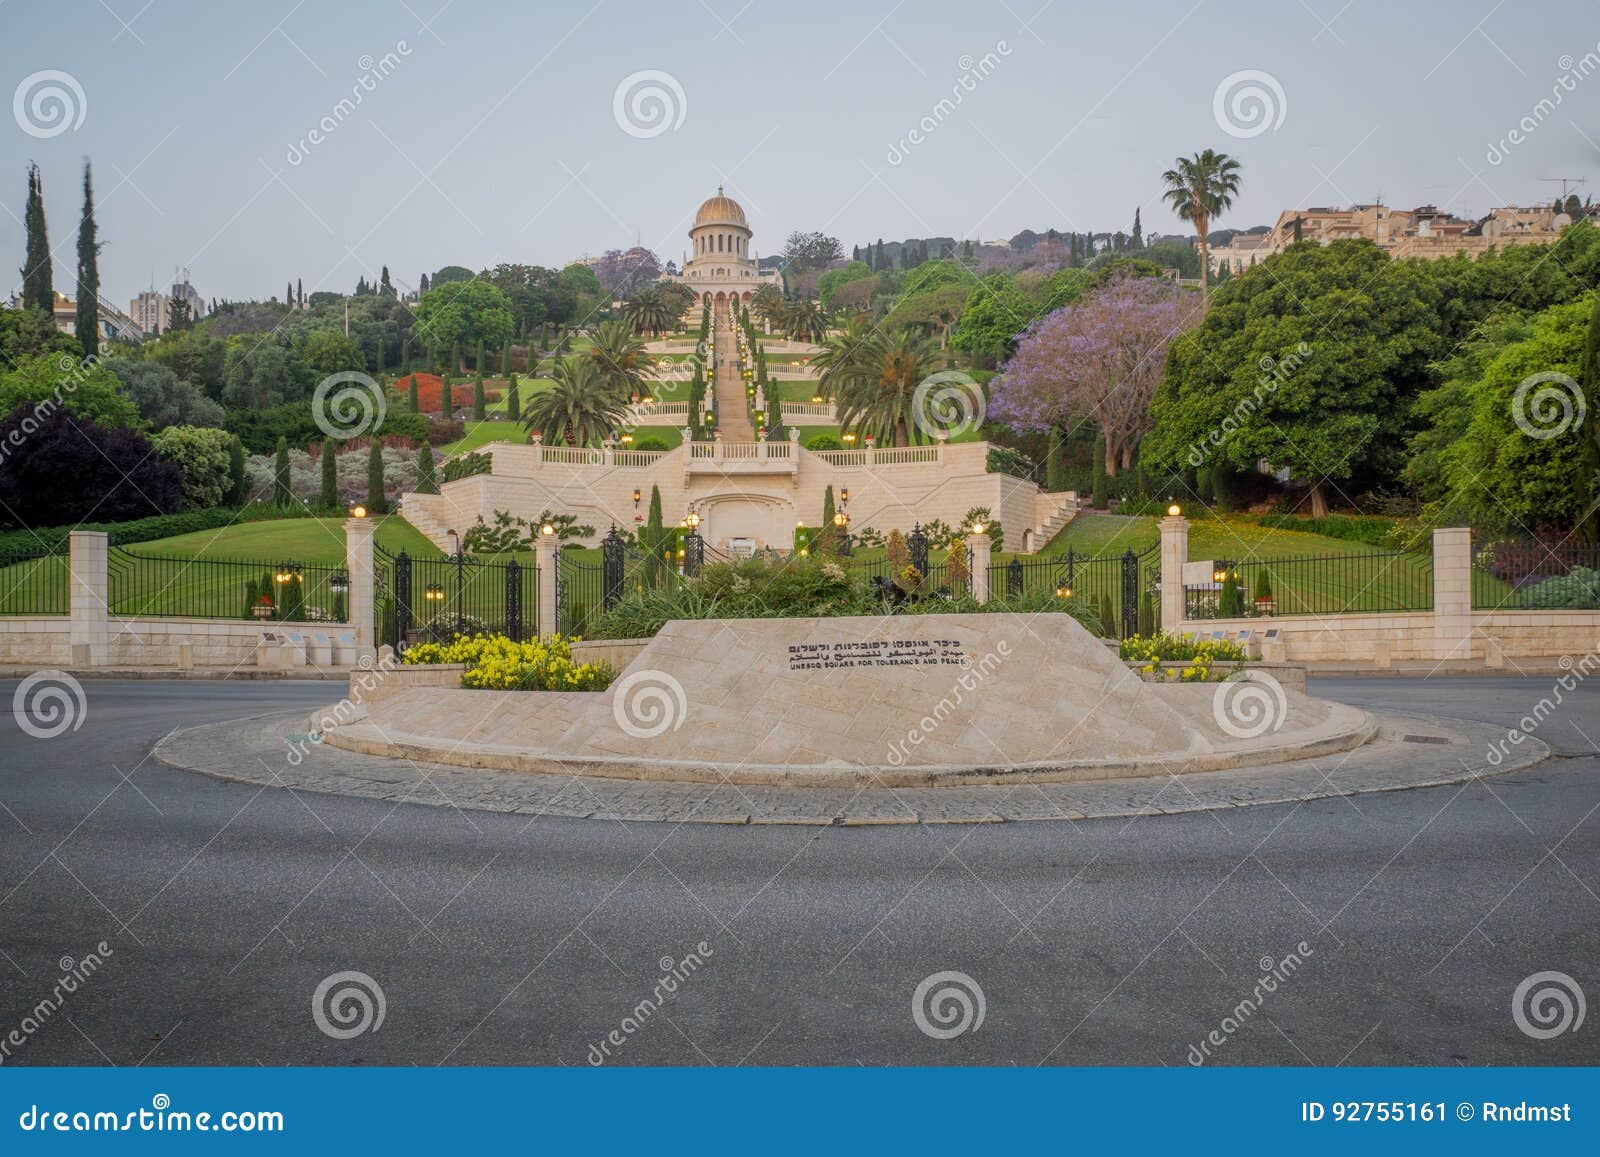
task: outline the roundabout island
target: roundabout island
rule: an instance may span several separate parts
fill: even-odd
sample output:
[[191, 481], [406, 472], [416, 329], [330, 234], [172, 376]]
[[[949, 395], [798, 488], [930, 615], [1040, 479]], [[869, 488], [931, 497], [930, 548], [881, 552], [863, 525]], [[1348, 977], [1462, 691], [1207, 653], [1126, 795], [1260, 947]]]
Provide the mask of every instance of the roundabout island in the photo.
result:
[[461, 690], [456, 666], [399, 666], [369, 674], [366, 691], [312, 715], [275, 715], [171, 735], [156, 751], [165, 763], [252, 782], [469, 809], [679, 822], [849, 824], [1075, 819], [1231, 808], [1442, 784], [1523, 768], [1548, 754], [1536, 741], [1519, 748], [1514, 759], [1488, 755], [1503, 729], [1470, 722], [1372, 711], [1308, 695], [1296, 685], [1297, 669], [1242, 668], [1221, 682], [1167, 682], [1130, 667], [1073, 619], [1060, 615], [951, 614], [848, 618], [674, 621], [652, 639], [612, 646], [622, 673], [604, 693]]

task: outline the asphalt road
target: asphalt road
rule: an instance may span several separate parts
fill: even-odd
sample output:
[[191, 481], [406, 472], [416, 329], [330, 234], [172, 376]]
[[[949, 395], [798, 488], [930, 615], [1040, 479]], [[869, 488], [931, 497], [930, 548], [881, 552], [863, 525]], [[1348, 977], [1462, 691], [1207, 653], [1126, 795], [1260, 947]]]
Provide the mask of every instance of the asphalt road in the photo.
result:
[[[1455, 786], [1205, 814], [1085, 822], [856, 829], [635, 824], [475, 813], [245, 786], [170, 769], [145, 757], [167, 729], [333, 699], [334, 684], [89, 682], [83, 726], [51, 740], [28, 737], [9, 713], [0, 719], [0, 1034], [6, 1064], [589, 1064], [612, 1032], [608, 1064], [1182, 1064], [1214, 1029], [1211, 1064], [1600, 1063], [1600, 1025], [1537, 1041], [1516, 1026], [1512, 992], [1531, 973], [1561, 971], [1600, 997], [1600, 747], [1600, 680], [1590, 680], [1538, 727], [1562, 757], [1520, 773]], [[1318, 681], [1313, 691], [1352, 702], [1512, 724], [1552, 690], [1550, 678]], [[384, 993], [382, 1026], [339, 1040], [317, 1027], [312, 997], [324, 978], [349, 970], [369, 975]], [[948, 1040], [925, 1035], [913, 1016], [913, 994], [925, 977], [961, 971], [983, 991], [982, 1024]], [[77, 967], [104, 941], [103, 966], [40, 1016], [69, 956]], [[1282, 978], [1261, 989], [1263, 958]], [[661, 988], [663, 961], [681, 979]]]

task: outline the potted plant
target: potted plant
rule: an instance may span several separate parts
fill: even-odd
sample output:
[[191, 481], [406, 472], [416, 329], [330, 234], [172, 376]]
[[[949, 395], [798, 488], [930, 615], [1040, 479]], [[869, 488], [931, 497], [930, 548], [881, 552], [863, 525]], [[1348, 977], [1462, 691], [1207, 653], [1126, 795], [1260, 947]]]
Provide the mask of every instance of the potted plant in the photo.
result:
[[1256, 614], [1263, 616], [1269, 616], [1275, 613], [1275, 603], [1272, 586], [1266, 570], [1262, 569], [1259, 573], [1256, 581], [1253, 596]]
[[272, 598], [267, 595], [260, 595], [253, 608], [254, 617], [259, 620], [272, 619], [274, 611], [274, 604]]

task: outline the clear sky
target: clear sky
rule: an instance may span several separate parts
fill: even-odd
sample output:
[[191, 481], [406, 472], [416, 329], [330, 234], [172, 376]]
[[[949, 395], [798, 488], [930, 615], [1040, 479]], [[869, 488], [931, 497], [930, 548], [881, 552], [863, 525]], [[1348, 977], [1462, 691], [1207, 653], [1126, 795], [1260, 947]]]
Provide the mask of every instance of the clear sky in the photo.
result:
[[[58, 287], [71, 293], [81, 158], [94, 161], [103, 240], [102, 290], [117, 303], [186, 265], [202, 295], [238, 298], [278, 295], [287, 280], [344, 291], [386, 262], [401, 285], [448, 262], [479, 268], [503, 260], [553, 265], [637, 242], [678, 258], [693, 209], [721, 183], [747, 207], [759, 253], [776, 252], [791, 229], [823, 229], [844, 241], [939, 235], [1003, 239], [1023, 228], [1127, 230], [1139, 205], [1147, 232], [1179, 228], [1159, 201], [1159, 176], [1176, 155], [1214, 146], [1243, 161], [1245, 192], [1222, 226], [1270, 223], [1282, 208], [1382, 199], [1401, 208], [1429, 201], [1465, 214], [1554, 196], [1544, 177], [1589, 177], [1579, 192], [1600, 195], [1600, 71], [1580, 75], [1600, 58], [1600, 9], [1563, 0], [1284, 0], [1277, 2], [945, 0], [541, 0], [537, 3], [425, 0], [68, 0], [47, 4], [0, 0], [0, 91], [13, 94], [13, 118], [0, 123], [0, 250], [14, 288], [21, 260], [26, 161], [42, 165]], [[1225, 77], [1252, 71], [1272, 110], [1265, 132], [1213, 100]], [[654, 71], [632, 87], [666, 94], [667, 122], [615, 98], [626, 77]], [[52, 121], [30, 98], [53, 85], [68, 98], [68, 121]]]

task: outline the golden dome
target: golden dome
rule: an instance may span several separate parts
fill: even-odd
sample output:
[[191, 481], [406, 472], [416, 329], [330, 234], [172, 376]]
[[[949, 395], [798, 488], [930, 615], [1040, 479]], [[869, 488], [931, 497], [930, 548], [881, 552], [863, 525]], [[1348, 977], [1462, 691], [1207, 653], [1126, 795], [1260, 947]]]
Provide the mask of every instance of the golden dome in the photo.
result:
[[743, 209], [737, 202], [724, 195], [722, 188], [719, 185], [716, 195], [708, 199], [700, 206], [695, 218], [694, 227], [717, 224], [731, 224], [744, 228], [748, 227]]

